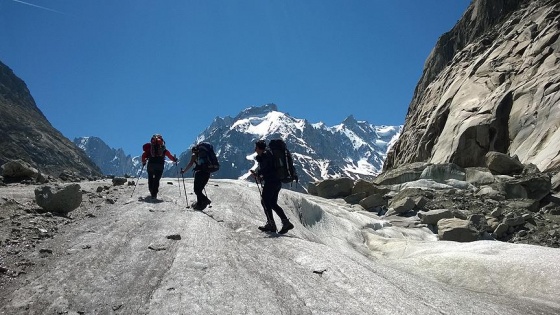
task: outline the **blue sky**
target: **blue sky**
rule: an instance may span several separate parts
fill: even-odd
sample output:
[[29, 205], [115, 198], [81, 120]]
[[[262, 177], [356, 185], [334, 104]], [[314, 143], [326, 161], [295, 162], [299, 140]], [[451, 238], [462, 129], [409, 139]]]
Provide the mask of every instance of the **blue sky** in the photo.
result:
[[275, 103], [279, 110], [314, 123], [321, 121], [330, 126], [337, 124], [350, 115], [377, 125], [402, 125], [414, 90], [421, 75], [424, 63], [439, 37], [453, 27], [469, 5], [470, 0], [205, 0], [157, 1], [135, 0], [0, 0], [0, 60], [10, 67], [27, 85], [38, 106], [53, 126], [70, 139], [81, 136], [99, 136], [111, 147], [124, 149], [127, 154], [140, 155], [142, 145], [154, 133], [162, 133], [170, 150], [177, 155], [188, 147], [216, 116], [234, 116], [246, 107]]

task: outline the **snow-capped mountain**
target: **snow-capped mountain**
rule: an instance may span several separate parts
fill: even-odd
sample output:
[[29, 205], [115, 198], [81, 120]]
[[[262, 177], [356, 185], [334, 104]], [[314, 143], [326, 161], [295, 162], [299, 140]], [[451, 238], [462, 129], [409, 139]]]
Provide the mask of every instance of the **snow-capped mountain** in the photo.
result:
[[[255, 166], [254, 155], [254, 141], [261, 139], [283, 138], [293, 155], [301, 186], [306, 188], [308, 182], [344, 176], [354, 178], [371, 178], [380, 173], [389, 147], [394, 143], [400, 134], [402, 126], [374, 126], [365, 121], [358, 121], [351, 115], [340, 124], [330, 127], [322, 123], [313, 124], [304, 119], [295, 118], [286, 113], [280, 112], [275, 104], [268, 104], [260, 107], [251, 107], [244, 110], [235, 117], [216, 117], [212, 124], [198, 136], [194, 143], [205, 141], [213, 144], [222, 168], [214, 174], [214, 178], [248, 178], [249, 170]], [[187, 150], [181, 154], [179, 167], [184, 167], [188, 160], [191, 152]], [[176, 170], [172, 168], [164, 176], [174, 176]]]
[[[249, 170], [256, 167], [254, 145], [256, 140], [281, 138], [285, 140], [288, 148], [292, 153], [299, 178], [300, 185], [292, 187], [299, 190], [306, 189], [307, 183], [319, 180], [344, 176], [352, 178], [371, 178], [380, 173], [388, 150], [400, 134], [402, 126], [374, 126], [365, 121], [358, 121], [351, 115], [338, 125], [329, 127], [322, 123], [311, 123], [306, 120], [293, 117], [286, 113], [280, 112], [275, 104], [268, 104], [263, 106], [246, 108], [235, 117], [216, 117], [209, 127], [198, 136], [191, 146], [199, 142], [206, 141], [213, 145], [221, 165], [220, 170], [213, 174], [213, 178], [240, 179], [248, 178]], [[105, 175], [126, 175], [137, 176], [141, 168], [139, 157], [132, 157], [124, 153], [122, 149], [112, 149], [100, 139], [96, 137], [75, 138], [74, 143], [85, 151], [88, 156], [100, 167]], [[179, 157], [179, 167], [183, 169], [190, 159], [191, 149], [186, 147]], [[164, 177], [177, 177], [177, 168], [171, 162], [166, 164]], [[142, 175], [146, 175], [145, 170]]]
[[111, 148], [101, 139], [97, 137], [81, 137], [73, 139], [73, 143], [80, 148], [85, 151], [88, 156], [101, 170], [104, 175], [112, 175], [119, 176], [130, 175], [135, 176], [142, 167], [139, 157], [131, 157], [130, 155], [126, 155], [122, 149], [115, 149]]

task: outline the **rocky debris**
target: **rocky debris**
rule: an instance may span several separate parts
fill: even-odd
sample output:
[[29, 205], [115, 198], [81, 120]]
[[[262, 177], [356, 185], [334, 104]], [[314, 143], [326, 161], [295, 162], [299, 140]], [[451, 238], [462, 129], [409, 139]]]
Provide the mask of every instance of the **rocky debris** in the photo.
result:
[[65, 214], [79, 207], [82, 201], [82, 194], [80, 184], [67, 184], [65, 185], [47, 186], [42, 186], [35, 189], [35, 196], [37, 204], [46, 211]]
[[501, 166], [500, 171], [483, 167], [463, 168], [451, 163], [435, 164], [418, 162], [387, 171], [371, 182], [360, 180], [355, 182], [352, 190], [344, 195], [335, 182], [345, 182], [349, 179], [335, 179], [325, 186], [320, 181], [312, 184], [316, 187], [323, 187], [322, 196], [338, 196], [330, 198], [342, 198], [348, 203], [360, 207], [366, 211], [375, 212], [388, 220], [394, 220], [399, 217], [416, 218], [417, 226], [425, 226], [437, 234], [440, 240], [468, 241], [488, 239], [553, 247], [560, 247], [560, 195], [556, 196], [551, 183], [552, 173], [540, 172], [538, 168], [531, 164], [523, 165], [520, 170], [514, 158], [501, 154], [489, 154], [492, 160], [496, 157], [503, 161], [514, 161], [510, 167]]
[[[43, 260], [58, 254], [52, 246], [46, 245], [69, 225], [83, 224], [82, 220], [91, 220], [97, 218], [100, 211], [106, 210], [110, 205], [107, 200], [118, 201], [119, 190], [124, 189], [128, 190], [133, 188], [126, 186], [120, 186], [109, 189], [111, 183], [104, 179], [101, 183], [93, 182], [79, 192], [82, 197], [82, 201], [79, 207], [74, 210], [63, 215], [55, 212], [47, 212], [38, 206], [34, 193], [35, 189], [41, 187], [28, 183], [10, 183], [0, 186], [0, 290], [13, 281], [17, 280], [20, 275], [26, 273], [32, 268], [43, 265]], [[100, 192], [96, 191], [96, 187], [108, 187]], [[87, 249], [87, 244], [81, 249]]]

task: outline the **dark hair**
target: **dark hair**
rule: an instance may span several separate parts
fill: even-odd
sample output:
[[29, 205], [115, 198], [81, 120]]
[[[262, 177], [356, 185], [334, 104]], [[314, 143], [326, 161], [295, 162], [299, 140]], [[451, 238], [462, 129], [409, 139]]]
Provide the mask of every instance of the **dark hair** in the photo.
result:
[[266, 148], [266, 144], [265, 140], [258, 140], [257, 142], [256, 140], [255, 146], [260, 149], [263, 150], [267, 149]]

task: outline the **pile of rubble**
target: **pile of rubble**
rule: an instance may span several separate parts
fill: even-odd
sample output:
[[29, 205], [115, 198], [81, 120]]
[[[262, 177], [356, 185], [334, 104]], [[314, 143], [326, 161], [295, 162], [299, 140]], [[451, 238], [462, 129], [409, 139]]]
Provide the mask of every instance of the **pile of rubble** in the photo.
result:
[[384, 172], [371, 182], [361, 180], [355, 181], [348, 178], [330, 179], [310, 184], [308, 190], [310, 194], [328, 198], [343, 198], [347, 203], [358, 205], [364, 210], [374, 212], [383, 217], [402, 216], [416, 218], [419, 224], [425, 225], [438, 235], [439, 239], [465, 242], [486, 239], [555, 247], [560, 247], [560, 195], [557, 195], [560, 184], [560, 173], [543, 173], [534, 165], [523, 165], [517, 158], [496, 152], [489, 152], [485, 157], [486, 167], [462, 168], [452, 163], [442, 164], [414, 163]]

